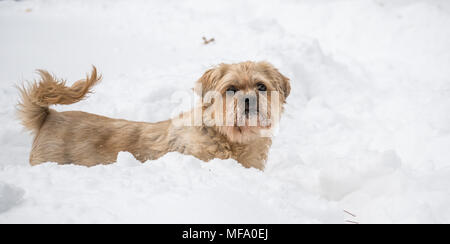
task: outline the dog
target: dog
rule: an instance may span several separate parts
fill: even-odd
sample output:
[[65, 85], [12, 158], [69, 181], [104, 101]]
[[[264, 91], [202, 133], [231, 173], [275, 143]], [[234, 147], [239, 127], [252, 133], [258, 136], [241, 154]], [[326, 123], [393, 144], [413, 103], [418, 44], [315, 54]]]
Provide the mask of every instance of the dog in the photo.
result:
[[[91, 74], [69, 86], [62, 80], [58, 80], [45, 70], [38, 70], [40, 81], [19, 87], [21, 98], [18, 105], [18, 115], [24, 127], [34, 135], [29, 161], [32, 166], [47, 162], [55, 162], [59, 164], [71, 164], [91, 166], [116, 162], [118, 153], [122, 151], [130, 152], [138, 161], [155, 160], [169, 152], [177, 152], [195, 157], [206, 162], [214, 158], [225, 159], [232, 158], [247, 168], [264, 169], [271, 144], [271, 130], [279, 120], [279, 116], [271, 120], [267, 118], [272, 114], [281, 114], [291, 89], [289, 79], [283, 75], [272, 65], [266, 61], [256, 62], [249, 61], [233, 64], [220, 64], [206, 71], [196, 83], [195, 92], [205, 99], [209, 92], [216, 94], [195, 109], [168, 120], [155, 123], [137, 122], [111, 118], [79, 111], [59, 112], [49, 108], [53, 104], [73, 104], [85, 98], [102, 78], [94, 65]], [[236, 101], [237, 93], [243, 94], [245, 106], [238, 106]], [[233, 119], [225, 124], [214, 124], [213, 122], [225, 117]], [[277, 105], [265, 108], [259, 104], [263, 101], [271, 101]], [[192, 122], [200, 111], [201, 122], [186, 125], [186, 121]], [[209, 111], [213, 108], [223, 107], [224, 114]], [[250, 105], [250, 100], [259, 102], [256, 106]], [[248, 124], [252, 117], [257, 122], [252, 125]], [[217, 101], [231, 97], [227, 103]], [[250, 107], [256, 107], [256, 112], [252, 112]], [[263, 110], [266, 115], [261, 116]]]

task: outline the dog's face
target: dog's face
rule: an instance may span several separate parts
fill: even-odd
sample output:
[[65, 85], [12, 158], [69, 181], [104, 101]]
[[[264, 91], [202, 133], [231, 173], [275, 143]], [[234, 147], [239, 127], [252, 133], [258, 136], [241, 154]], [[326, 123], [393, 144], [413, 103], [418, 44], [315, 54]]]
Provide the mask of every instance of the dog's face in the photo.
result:
[[[277, 69], [267, 62], [252, 62], [251, 61], [234, 64], [221, 64], [214, 68], [207, 71], [198, 81], [198, 87], [197, 91], [203, 96], [205, 111], [209, 109], [214, 108], [209, 119], [214, 119], [217, 130], [228, 138], [232, 142], [244, 143], [249, 142], [257, 137], [267, 135], [273, 127], [278, 121], [280, 116], [283, 111], [283, 105], [290, 92], [290, 86], [289, 79], [281, 74]], [[219, 95], [221, 99], [217, 99]]]

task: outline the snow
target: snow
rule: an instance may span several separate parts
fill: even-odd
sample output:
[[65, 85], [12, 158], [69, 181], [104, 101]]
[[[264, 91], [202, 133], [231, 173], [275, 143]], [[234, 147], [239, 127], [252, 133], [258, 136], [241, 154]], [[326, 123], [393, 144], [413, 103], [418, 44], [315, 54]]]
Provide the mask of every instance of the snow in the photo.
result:
[[[66, 1], [46, 0], [12, 1], [0, 1], [0, 101], [2, 105], [0, 111], [0, 223], [344, 223], [348, 220], [363, 223], [450, 223], [450, 28], [450, 2], [444, 0], [428, 1], [413, 0], [271, 1], [142, 1]], [[159, 159], [141, 164], [128, 153], [120, 152], [117, 164], [89, 168], [71, 165], [63, 166], [49, 163], [34, 167], [27, 165], [32, 138], [19, 124], [14, 113], [19, 94], [13, 85], [37, 78], [34, 69], [42, 68], [70, 81], [81, 79], [93, 63], [102, 72], [104, 80], [87, 100], [68, 106], [57, 106], [56, 110], [81, 110], [116, 118], [153, 122], [169, 118], [180, 105], [172, 95], [178, 91], [190, 92], [195, 82], [208, 67], [221, 62], [237, 62], [246, 60], [268, 60], [291, 79], [292, 90], [278, 133], [274, 139], [266, 170], [246, 169], [233, 160], [214, 160], [206, 164], [190, 156], [170, 153]], [[216, 40], [203, 46], [202, 36]]]
[[21, 201], [24, 194], [24, 193], [23, 189], [10, 185], [0, 182], [0, 213], [6, 211], [16, 205], [20, 204]]

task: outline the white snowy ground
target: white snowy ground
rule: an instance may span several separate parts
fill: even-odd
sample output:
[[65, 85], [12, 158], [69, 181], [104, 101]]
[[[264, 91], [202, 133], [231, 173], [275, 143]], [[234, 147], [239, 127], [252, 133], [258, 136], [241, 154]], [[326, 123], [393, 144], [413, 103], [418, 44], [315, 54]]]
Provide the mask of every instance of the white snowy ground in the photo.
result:
[[[450, 1], [389, 0], [217, 1], [68, 1], [42, 0], [17, 2], [0, 0], [0, 223], [115, 223], [119, 222], [172, 223], [344, 223], [348, 220], [364, 223], [450, 223]], [[82, 78], [94, 63], [103, 74], [104, 80], [89, 99], [71, 106], [58, 106], [58, 110], [81, 110], [117, 118], [153, 122], [169, 118], [179, 103], [170, 98], [175, 91], [188, 91], [206, 69], [219, 62], [237, 62], [246, 60], [269, 60], [292, 80], [292, 88], [279, 134], [275, 137], [266, 170], [245, 169], [232, 160], [215, 160], [207, 164], [189, 156], [171, 153], [158, 160], [140, 164], [129, 153], [121, 153], [117, 164], [88, 168], [77, 166], [60, 166], [50, 163], [35, 167], [28, 166], [28, 157], [32, 138], [22, 129], [14, 115], [18, 94], [13, 85], [37, 78], [34, 69], [43, 68], [71, 81]], [[215, 43], [203, 46], [201, 37], [215, 38]], [[353, 213], [358, 217], [347, 215], [343, 210]]]

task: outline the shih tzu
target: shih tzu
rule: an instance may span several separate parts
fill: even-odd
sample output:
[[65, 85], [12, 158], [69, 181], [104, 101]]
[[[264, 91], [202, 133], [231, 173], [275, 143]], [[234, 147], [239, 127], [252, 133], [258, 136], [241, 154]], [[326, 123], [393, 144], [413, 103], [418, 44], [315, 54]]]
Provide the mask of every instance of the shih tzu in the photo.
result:
[[206, 162], [214, 158], [226, 159], [233, 158], [245, 167], [252, 167], [263, 170], [271, 143], [272, 130], [276, 125], [283, 110], [283, 105], [290, 92], [290, 81], [268, 62], [247, 62], [233, 64], [221, 64], [205, 72], [197, 82], [195, 92], [201, 96], [202, 103], [190, 111], [181, 114], [172, 119], [155, 123], [136, 122], [119, 119], [115, 119], [79, 111], [58, 112], [48, 107], [57, 104], [72, 104], [84, 99], [92, 87], [102, 79], [95, 67], [87, 78], [76, 82], [71, 86], [66, 86], [65, 82], [56, 79], [46, 71], [38, 70], [41, 80], [20, 88], [21, 98], [18, 108], [18, 113], [23, 125], [35, 135], [30, 156], [30, 164], [35, 165], [47, 162], [56, 162], [60, 164], [73, 164], [91, 166], [115, 162], [120, 151], [130, 152], [138, 160], [142, 162], [156, 159], [169, 152], [177, 152], [194, 156]]

